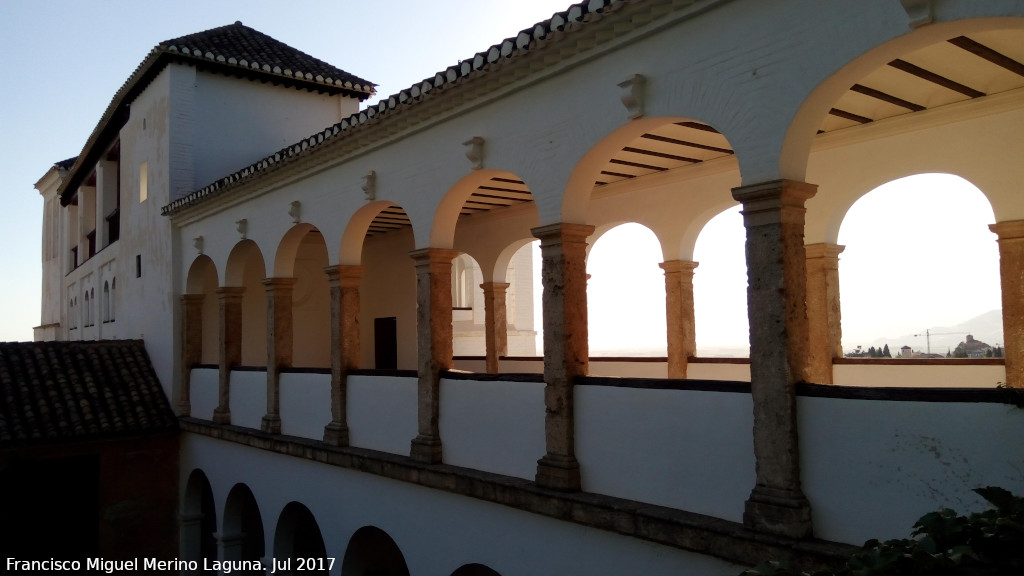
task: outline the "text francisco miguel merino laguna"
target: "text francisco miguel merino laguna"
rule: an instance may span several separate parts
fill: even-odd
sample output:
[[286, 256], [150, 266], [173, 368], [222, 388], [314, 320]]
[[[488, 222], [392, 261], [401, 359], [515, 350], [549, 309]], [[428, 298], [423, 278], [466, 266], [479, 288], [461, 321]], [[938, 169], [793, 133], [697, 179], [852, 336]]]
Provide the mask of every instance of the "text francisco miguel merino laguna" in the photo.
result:
[[[90, 558], [83, 560], [61, 560], [52, 558], [47, 560], [20, 560], [8, 557], [5, 562], [7, 572], [81, 571], [82, 569], [112, 574], [120, 572], [151, 571], [166, 571], [199, 570], [201, 565], [203, 571], [218, 571], [224, 574], [243, 571], [264, 571], [267, 567], [262, 560], [213, 560], [209, 559], [195, 560], [161, 560], [153, 558], [122, 560], [110, 560], [102, 558]], [[270, 558], [271, 574], [299, 571], [331, 571], [336, 558], [312, 558], [276, 559]]]

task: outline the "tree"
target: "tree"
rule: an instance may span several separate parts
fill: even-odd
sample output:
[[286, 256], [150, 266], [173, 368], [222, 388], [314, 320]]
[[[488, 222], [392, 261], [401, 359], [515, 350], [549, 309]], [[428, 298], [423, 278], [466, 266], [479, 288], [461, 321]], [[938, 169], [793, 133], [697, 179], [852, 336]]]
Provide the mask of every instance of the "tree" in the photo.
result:
[[882, 353], [882, 357], [887, 358], [892, 358], [888, 345], [889, 344], [885, 344]]

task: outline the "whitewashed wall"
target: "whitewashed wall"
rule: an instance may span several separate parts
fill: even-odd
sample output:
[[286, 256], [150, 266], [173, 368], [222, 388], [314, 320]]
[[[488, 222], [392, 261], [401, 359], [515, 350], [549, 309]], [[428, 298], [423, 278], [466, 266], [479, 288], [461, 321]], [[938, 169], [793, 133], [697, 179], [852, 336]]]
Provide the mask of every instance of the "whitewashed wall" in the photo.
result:
[[1005, 366], [999, 365], [908, 365], [904, 366], [889, 364], [837, 364], [832, 367], [835, 385], [862, 386], [916, 387], [932, 387], [993, 388], [1006, 380]]
[[199, 419], [212, 420], [214, 411], [219, 402], [219, 370], [215, 368], [192, 368], [190, 379], [190, 394], [191, 416]]
[[869, 538], [883, 539], [908, 536], [914, 522], [923, 514], [948, 506], [962, 513], [982, 508], [982, 501], [971, 489], [995, 484], [1020, 494], [1024, 491], [1024, 443], [1019, 442], [1024, 425], [1024, 410], [1007, 404], [959, 402], [886, 401], [799, 397], [798, 404], [802, 480], [804, 490], [811, 503], [815, 536], [859, 545]]
[[256, 429], [261, 429], [262, 417], [267, 414], [267, 375], [265, 371], [236, 370], [231, 372], [230, 379], [230, 396], [231, 424]]
[[499, 505], [367, 474], [191, 434], [183, 434], [181, 450], [181, 484], [183, 493], [190, 473], [198, 467], [207, 475], [214, 496], [218, 529], [222, 529], [226, 498], [232, 487], [243, 482], [255, 496], [263, 522], [267, 550], [272, 550], [277, 522], [283, 508], [294, 500], [308, 507], [317, 521], [329, 557], [337, 558], [332, 576], [341, 574], [341, 562], [351, 536], [362, 526], [374, 526], [386, 532], [399, 547], [412, 575], [449, 575], [464, 563], [482, 563], [505, 576], [526, 575], [541, 576], [635, 574], [650, 576], [734, 576], [744, 569], [713, 558], [536, 515]]
[[318, 440], [323, 439], [324, 427], [332, 420], [331, 407], [331, 375], [316, 373], [281, 373], [279, 382], [281, 427], [282, 434]]
[[536, 474], [537, 460], [546, 453], [544, 424], [545, 416], [544, 393], [545, 384], [541, 382], [515, 382], [441, 379], [440, 432], [443, 444], [443, 459], [445, 463], [533, 480]]
[[576, 455], [580, 461], [583, 490], [677, 508], [741, 522], [744, 504], [755, 482], [752, 436], [753, 412], [751, 396], [745, 393], [650, 389], [578, 384], [575, 388]]
[[417, 377], [376, 376], [350, 375], [347, 381], [348, 394], [347, 417], [350, 434], [350, 444], [355, 447], [366, 448], [408, 456], [411, 449], [411, 440], [418, 435], [417, 402]]

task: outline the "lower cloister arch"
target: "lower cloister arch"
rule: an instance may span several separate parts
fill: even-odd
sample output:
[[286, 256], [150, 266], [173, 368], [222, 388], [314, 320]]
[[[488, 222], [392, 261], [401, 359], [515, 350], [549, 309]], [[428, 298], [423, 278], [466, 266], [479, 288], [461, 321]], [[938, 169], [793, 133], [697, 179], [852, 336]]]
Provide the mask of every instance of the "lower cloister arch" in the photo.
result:
[[184, 501], [182, 505], [181, 534], [181, 547], [183, 559], [198, 562], [201, 566], [204, 561], [212, 561], [218, 558], [216, 534], [218, 530], [215, 502], [209, 481], [203, 470], [195, 469], [189, 475], [184, 493]]
[[451, 576], [501, 576], [499, 573], [488, 567], [482, 564], [473, 563], [461, 566], [452, 573]]
[[297, 572], [299, 568], [298, 561], [312, 562], [314, 568], [305, 570], [312, 574], [328, 574], [327, 566], [323, 563], [327, 558], [326, 548], [316, 519], [307, 507], [300, 503], [293, 501], [286, 505], [280, 515], [275, 529], [273, 558], [278, 562], [291, 560], [290, 569]]
[[263, 522], [256, 499], [246, 484], [236, 484], [229, 493], [225, 503], [223, 519], [223, 528], [220, 538], [223, 551], [223, 559], [232, 561], [243, 560], [262, 560], [265, 556], [265, 539]]
[[364, 526], [356, 531], [350, 539], [344, 556], [341, 572], [342, 576], [409, 576], [409, 571], [403, 555], [399, 547], [387, 533], [379, 528], [372, 526]]

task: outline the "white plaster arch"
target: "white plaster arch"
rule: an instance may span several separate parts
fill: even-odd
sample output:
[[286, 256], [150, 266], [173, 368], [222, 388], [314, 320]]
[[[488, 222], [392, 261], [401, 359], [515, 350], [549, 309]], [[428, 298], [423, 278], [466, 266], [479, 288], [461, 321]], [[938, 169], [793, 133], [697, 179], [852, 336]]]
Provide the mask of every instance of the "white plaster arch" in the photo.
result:
[[[940, 11], [935, 15], [936, 19], [947, 18], [964, 18], [921, 26], [891, 40], [868, 48], [864, 53], [844, 63], [839, 62], [833, 73], [822, 80], [807, 96], [795, 111], [779, 145], [779, 177], [806, 182], [807, 165], [812, 145], [822, 120], [839, 97], [854, 84], [869, 73], [906, 53], [961, 35], [991, 30], [1024, 28], [1024, 8], [1003, 2], [974, 2], [969, 6], [956, 6], [964, 12], [944, 14]], [[1007, 17], [1008, 13], [1016, 13], [1018, 17]]]
[[298, 223], [288, 230], [280, 242], [277, 249], [274, 261], [273, 272], [274, 277], [290, 277], [294, 276], [294, 271], [295, 263], [302, 241], [306, 238], [307, 234], [313, 231], [320, 232], [314, 225], [307, 223]]
[[218, 278], [216, 265], [210, 257], [202, 254], [196, 256], [189, 268], [186, 278], [185, 294], [204, 294], [206, 285], [206, 276], [212, 271], [215, 278]]
[[363, 244], [366, 238], [367, 231], [374, 218], [383, 210], [393, 205], [401, 206], [394, 202], [386, 200], [381, 200], [368, 203], [357, 210], [349, 220], [342, 235], [339, 256], [339, 265], [361, 265]]
[[224, 271], [224, 277], [221, 283], [222, 286], [243, 286], [244, 269], [250, 265], [256, 265], [259, 269], [261, 277], [266, 277], [266, 267], [262, 252], [257, 244], [252, 240], [245, 239], [235, 244], [230, 253]]
[[460, 216], [461, 210], [466, 200], [482, 185], [486, 184], [493, 178], [519, 178], [514, 174], [507, 171], [492, 169], [477, 170], [456, 182], [442, 197], [434, 213], [430, 237], [430, 247], [437, 248], [453, 248], [456, 230]]
[[293, 558], [297, 557], [308, 558], [324, 558], [326, 554], [326, 545], [320, 525], [312, 511], [305, 505], [296, 501], [291, 501], [281, 511], [276, 522], [274, 533], [273, 556], [277, 559]]
[[507, 245], [498, 255], [494, 260], [492, 267], [493, 271], [489, 277], [485, 272], [485, 279], [490, 278], [490, 281], [501, 283], [506, 282], [509, 265], [512, 259], [519, 250], [537, 240], [531, 237], [517, 240]]

